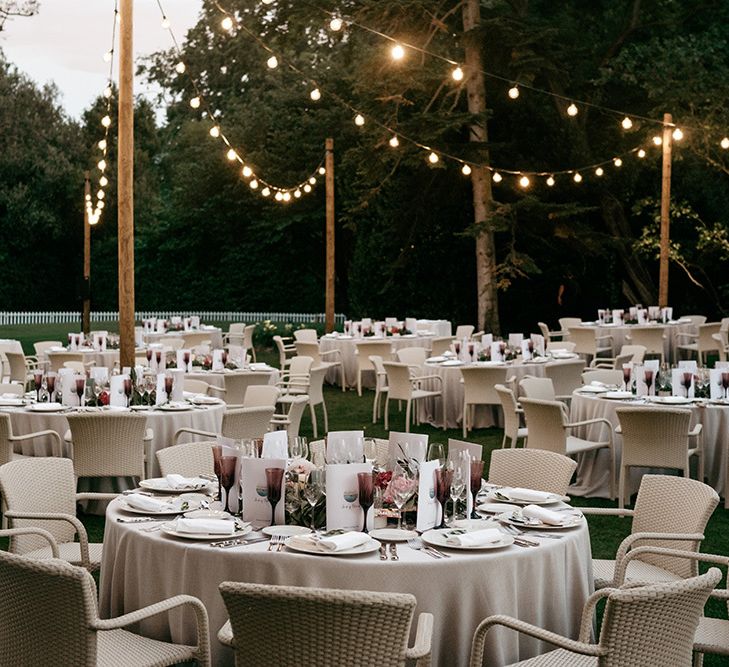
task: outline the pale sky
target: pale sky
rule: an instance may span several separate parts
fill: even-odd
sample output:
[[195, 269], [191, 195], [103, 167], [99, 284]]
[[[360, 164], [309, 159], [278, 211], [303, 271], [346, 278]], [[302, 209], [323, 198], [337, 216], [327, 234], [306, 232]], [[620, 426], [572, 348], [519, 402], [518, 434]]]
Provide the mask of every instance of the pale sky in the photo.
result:
[[[54, 81], [60, 90], [62, 104], [70, 115], [77, 118], [103, 90], [108, 72], [108, 63], [104, 62], [103, 55], [110, 47], [113, 18], [114, 0], [40, 0], [40, 13], [30, 18], [16, 18], [7, 21], [0, 35], [0, 45], [7, 59], [39, 84]], [[135, 52], [137, 57], [172, 47], [169, 32], [161, 28], [161, 16], [156, 0], [135, 0]], [[182, 41], [187, 30], [195, 24], [203, 0], [161, 0], [178, 40]], [[135, 93], [150, 92], [138, 81], [135, 86]], [[115, 81], [118, 70], [115, 63]]]

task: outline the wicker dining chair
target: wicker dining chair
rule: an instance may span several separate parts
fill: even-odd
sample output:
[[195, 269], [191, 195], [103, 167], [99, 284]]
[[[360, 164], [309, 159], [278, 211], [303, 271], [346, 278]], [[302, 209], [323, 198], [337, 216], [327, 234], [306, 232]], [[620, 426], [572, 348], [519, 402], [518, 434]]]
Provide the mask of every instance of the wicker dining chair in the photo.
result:
[[[388, 390], [385, 405], [385, 429], [389, 430], [389, 406], [390, 400], [402, 400], [406, 402], [406, 409], [405, 430], [409, 433], [412, 411], [412, 403], [422, 399], [439, 397], [443, 400], [443, 386], [442, 379], [439, 375], [417, 376], [411, 376], [409, 365], [397, 362], [382, 362], [387, 374], [387, 382]], [[427, 390], [420, 388], [420, 382], [432, 380], [441, 386], [439, 390]], [[446, 420], [444, 414], [443, 429], [446, 430]]]
[[621, 370], [624, 364], [630, 363], [639, 364], [643, 363], [646, 352], [646, 348], [642, 345], [622, 345], [619, 353], [614, 358], [604, 357], [600, 357], [592, 360], [589, 368], [603, 368], [608, 369]]
[[548, 400], [553, 401], [557, 400], [555, 389], [551, 378], [541, 377], [537, 377], [526, 375], [519, 382], [519, 388], [520, 392], [524, 397], [542, 400]]
[[590, 361], [600, 356], [612, 356], [612, 335], [608, 334], [600, 334], [600, 330], [590, 327], [577, 326], [575, 327], [569, 327], [569, 340], [575, 343], [574, 352], [584, 356], [586, 361]]
[[545, 376], [553, 381], [552, 382], [557, 400], [570, 401], [573, 391], [582, 385], [582, 373], [585, 367], [585, 362], [580, 359], [573, 360], [550, 362], [544, 365]]
[[411, 367], [416, 374], [420, 374], [422, 370], [428, 355], [428, 353], [426, 349], [422, 347], [407, 347], [396, 350], [395, 355], [397, 361], [406, 364]]
[[319, 342], [309, 342], [295, 341], [295, 347], [298, 356], [304, 356], [312, 358], [313, 362], [312, 368], [322, 367], [327, 371], [332, 368], [338, 369], [340, 377], [341, 391], [346, 392], [346, 382], [344, 365], [342, 359], [341, 351], [337, 349], [321, 352], [319, 346]]
[[231, 345], [241, 347], [245, 347], [245, 330], [246, 326], [245, 323], [230, 323], [228, 332], [222, 334], [223, 345], [227, 347]]
[[272, 430], [286, 430], [289, 438], [299, 437], [300, 424], [305, 410], [309, 402], [309, 396], [305, 394], [301, 395], [289, 396], [287, 401], [284, 405], [288, 406], [286, 412], [274, 413], [271, 422]]
[[372, 423], [376, 423], [380, 416], [382, 403], [382, 396], [388, 393], [389, 389], [387, 385], [387, 373], [383, 364], [383, 358], [378, 355], [370, 355], [370, 361], [375, 373], [375, 395], [373, 403]]
[[298, 329], [293, 332], [293, 335], [296, 342], [309, 342], [318, 343], [318, 334], [316, 329], [308, 328], [304, 328], [302, 329]]
[[[568, 638], [515, 618], [503, 615], [490, 616], [479, 624], [473, 638], [470, 662], [470, 667], [481, 667], [487, 633], [493, 627], [502, 626], [530, 636], [560, 648], [534, 658], [514, 663], [509, 667], [620, 667], [691, 667], [694, 636], [706, 602], [722, 575], [718, 568], [711, 568], [706, 574], [685, 580], [624, 589], [607, 589], [594, 593], [584, 605], [579, 640]], [[603, 599], [607, 599], [598, 643], [591, 643], [596, 606]]]
[[47, 351], [51, 348], [59, 348], [63, 346], [63, 343], [60, 341], [38, 341], [33, 344], [36, 358], [40, 361], [42, 361]]
[[[313, 436], [318, 438], [318, 425], [316, 413], [316, 406], [321, 405], [323, 414], [324, 432], [328, 432], [328, 416], [323, 389], [324, 379], [328, 369], [321, 365], [313, 367], [311, 357], [296, 357], [292, 360], [290, 374], [284, 374], [285, 380], [278, 385], [282, 390], [282, 394], [279, 399], [280, 404], [289, 404], [294, 397], [304, 395], [308, 396], [309, 409], [312, 422]], [[309, 369], [305, 374], [299, 372], [308, 365]], [[304, 363], [299, 367], [297, 360]]]
[[456, 339], [452, 336], [445, 336], [443, 337], [434, 337], [431, 341], [431, 347], [430, 352], [431, 356], [438, 356], [443, 355], [444, 352], [450, 351], [452, 343]]
[[538, 327], [542, 336], [543, 336], [546, 344], [552, 341], [562, 340], [569, 333], [566, 331], [554, 331], [550, 330], [547, 324], [542, 321], [538, 322]]
[[265, 407], [270, 406], [275, 408], [276, 404], [281, 393], [280, 389], [274, 385], [262, 384], [255, 384], [247, 387], [243, 398], [242, 407], [252, 408], [253, 407]]
[[[11, 528], [40, 528], [51, 534], [58, 545], [58, 551], [62, 559], [84, 567], [90, 571], [98, 569], [101, 562], [102, 544], [89, 543], [85, 526], [76, 518], [76, 502], [88, 499], [114, 499], [118, 494], [105, 493], [76, 493], [76, 480], [72, 463], [69, 459], [57, 457], [30, 457], [0, 466], [0, 492], [7, 508], [5, 515]], [[50, 558], [54, 554], [44, 538], [23, 535], [11, 538], [9, 551], [32, 558]], [[78, 536], [78, 542], [73, 541]]]
[[[547, 401], [524, 397], [520, 402], [524, 411], [529, 435], [526, 447], [551, 451], [571, 457], [589, 451], [607, 448], [610, 456], [610, 497], [615, 498], [615, 454], [612, 435], [613, 426], [607, 419], [598, 418], [574, 422], [569, 422], [562, 403], [558, 401]], [[570, 435], [571, 429], [589, 425], [600, 425], [605, 427], [606, 439], [589, 440]]]
[[546, 343], [546, 352], [551, 352], [559, 350], [565, 351], [569, 353], [574, 353], [576, 345], [574, 342], [567, 340], [561, 341], [554, 341]]
[[[582, 326], [582, 322], [581, 318], [571, 317], [564, 317], [558, 319], [560, 330], [563, 334], [563, 341], [570, 340], [570, 334], [569, 329], [574, 327], [578, 327]], [[559, 340], [557, 344], [560, 344]]]
[[649, 325], [647, 326], [635, 326], [630, 328], [629, 334], [626, 335], [626, 340], [630, 341], [630, 344], [644, 346], [645, 350], [644, 356], [653, 355], [658, 356], [662, 364], [665, 357], [664, 345], [667, 338], [666, 333], [666, 327], [662, 326]]
[[228, 405], [243, 405], [248, 387], [256, 385], [268, 385], [271, 378], [270, 372], [256, 372], [244, 371], [227, 373], [223, 374], [224, 387], [222, 388], [210, 384], [209, 393], [212, 395], [219, 396], [223, 398]]
[[222, 424], [220, 433], [216, 433], [188, 427], [182, 427], [175, 432], [174, 441], [176, 445], [180, 437], [185, 434], [197, 435], [209, 438], [219, 435], [237, 440], [246, 439], [262, 438], [266, 432], [270, 431], [272, 418], [274, 413], [274, 406], [265, 406], [261, 407], [228, 407], [223, 415]]
[[677, 350], [696, 354], [699, 366], [705, 366], [706, 357], [710, 351], [718, 354], [720, 346], [714, 336], [720, 333], [721, 325], [720, 321], [712, 323], [703, 323], [698, 325], [698, 333], [694, 334], [678, 332], [676, 337], [681, 339], [677, 345]]
[[575, 461], [568, 457], [553, 452], [528, 448], [518, 449], [497, 449], [492, 452], [488, 476], [488, 482], [497, 485], [533, 489], [566, 496], [571, 479], [577, 465]]
[[[408, 648], [408, 640], [417, 602], [414, 596], [408, 594], [255, 584], [235, 582], [222, 582], [219, 589], [231, 619], [219, 631], [218, 640], [234, 649], [236, 666], [275, 667], [292, 664], [301, 667], [370, 667], [398, 667], [413, 663], [418, 667], [426, 667], [430, 662], [433, 616], [429, 613], [421, 613], [418, 618], [415, 642], [412, 648]], [[251, 628], [256, 628], [256, 641], [250, 641]]]
[[455, 335], [455, 339], [459, 341], [463, 340], [465, 338], [470, 340], [473, 335], [476, 328], [472, 325], [458, 325], [456, 329]]
[[16, 382], [0, 382], [0, 396], [6, 394], [12, 394], [13, 396], [22, 397], [25, 393], [25, 389], [24, 385]]
[[495, 384], [505, 384], [507, 371], [506, 367], [484, 367], [483, 366], [465, 366], [460, 369], [462, 375], [464, 392], [463, 405], [462, 427], [463, 439], [467, 437], [469, 431], [472, 427], [476, 405], [486, 405], [493, 411], [494, 421], [498, 424], [498, 408], [501, 404], [501, 399], [495, 388]]
[[84, 354], [80, 352], [48, 352], [47, 356], [50, 366], [50, 371], [57, 373], [62, 367], [63, 369], [65, 363], [71, 361], [76, 361], [84, 364]]
[[588, 385], [594, 382], [612, 386], [622, 386], [623, 380], [623, 374], [622, 370], [616, 370], [605, 368], [593, 368], [582, 372], [582, 381], [583, 385]]
[[182, 349], [185, 347], [185, 341], [182, 337], [175, 335], [164, 335], [159, 337], [158, 343], [164, 346], [164, 348], [174, 351]]
[[156, 455], [162, 477], [171, 474], [177, 474], [187, 477], [193, 477], [203, 475], [214, 475], [214, 468], [212, 447], [218, 444], [214, 439], [206, 441], [198, 441], [175, 445], [157, 450]]
[[[616, 573], [627, 554], [639, 546], [657, 546], [697, 553], [704, 537], [703, 532], [719, 500], [717, 493], [709, 486], [693, 479], [674, 476], [646, 474], [642, 477], [634, 509], [581, 507], [583, 514], [595, 515], [632, 516], [632, 532], [619, 545], [615, 559], [593, 559], [595, 589], [619, 585]], [[670, 581], [697, 575], [696, 565], [669, 558], [648, 555], [632, 561], [627, 567], [625, 578], [633, 582], [645, 582]]]
[[[98, 615], [96, 586], [93, 578], [87, 571], [56, 559], [40, 561], [0, 552], [0, 644], [2, 648], [2, 665], [73, 665], [77, 667], [118, 667], [130, 665], [164, 666], [193, 661], [202, 667], [210, 666], [209, 627], [207, 612], [202, 602], [191, 596], [179, 595], [112, 619], [100, 619]], [[190, 646], [149, 639], [124, 629], [143, 620], [183, 607], [193, 610], [197, 632], [197, 646]]]
[[202, 380], [193, 379], [185, 377], [183, 383], [183, 391], [198, 394], [207, 395], [209, 391], [210, 387], [209, 383]]
[[9, 364], [9, 381], [14, 382], [20, 382], [24, 385], [35, 369], [39, 369], [40, 365], [34, 357], [26, 357], [23, 353], [15, 352], [3, 352]]
[[20, 443], [32, 440], [37, 437], [48, 438], [53, 440], [56, 452], [61, 455], [63, 443], [58, 433], [52, 430], [46, 430], [19, 435], [14, 435], [12, 428], [12, 423], [9, 414], [0, 414], [0, 465], [8, 462], [12, 460], [18, 460], [26, 457], [14, 452], [15, 443]]
[[502, 441], [502, 448], [506, 447], [507, 440], [509, 441], [512, 448], [516, 447], [520, 438], [525, 440], [528, 436], [528, 429], [521, 426], [521, 420], [523, 415], [523, 411], [519, 406], [512, 390], [503, 384], [495, 384], [494, 388], [500, 400], [504, 418], [504, 435]]
[[183, 348], [189, 348], [191, 349], [203, 346], [211, 346], [211, 334], [208, 332], [188, 332], [183, 333], [182, 339], [183, 341]]
[[392, 344], [388, 341], [381, 340], [371, 340], [357, 341], [356, 346], [357, 374], [357, 388], [358, 396], [362, 396], [362, 376], [363, 372], [371, 371], [377, 374], [377, 370], [372, 363], [372, 356], [379, 356], [381, 360], [388, 361], [392, 360]]
[[[621, 433], [623, 441], [619, 477], [619, 507], [624, 507], [625, 499], [625, 481], [630, 467], [654, 467], [680, 470], [684, 477], [690, 477], [689, 459], [694, 455], [698, 461], [698, 480], [704, 481], [704, 460], [702, 442], [702, 426], [699, 422], [692, 430], [690, 424], [692, 414], [690, 410], [676, 409], [666, 409], [659, 407], [628, 407], [615, 410], [621, 426], [616, 430]], [[689, 438], [695, 438], [695, 446], [691, 447]]]

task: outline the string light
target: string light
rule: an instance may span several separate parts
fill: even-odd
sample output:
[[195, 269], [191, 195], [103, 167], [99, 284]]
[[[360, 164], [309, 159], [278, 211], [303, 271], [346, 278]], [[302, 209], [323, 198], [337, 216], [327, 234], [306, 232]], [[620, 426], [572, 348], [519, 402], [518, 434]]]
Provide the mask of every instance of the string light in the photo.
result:
[[184, 62], [181, 61], [176, 64], [175, 69], [177, 73], [181, 74], [185, 73], [186, 69], [186, 66]]
[[283, 195], [283, 200], [286, 202], [290, 201], [291, 198], [291, 194], [288, 192], [284, 192]]
[[104, 62], [111, 62], [113, 55], [113, 50], [112, 52], [111, 50], [104, 53], [103, 58]]
[[218, 138], [220, 135], [220, 129], [218, 125], [211, 127], [209, 131], [210, 136], [214, 138]]
[[243, 167], [242, 172], [242, 176], [247, 179], [251, 177], [253, 173], [251, 168], [247, 165]]
[[519, 185], [523, 188], [528, 188], [530, 184], [530, 182], [529, 178], [525, 175], [519, 179]]
[[555, 183], [555, 181], [554, 177], [550, 175], [546, 180], [546, 184], [550, 187], [553, 187]]
[[259, 185], [257, 180], [255, 179], [254, 179], [249, 182], [249, 187], [254, 190], [258, 188]]
[[269, 188], [268, 187], [264, 187], [261, 191], [262, 196], [266, 197], [270, 196], [271, 192]]
[[312, 187], [307, 182], [303, 187], [304, 192], [308, 194], [309, 193], [312, 191]]
[[622, 121], [621, 124], [623, 128], [623, 129], [628, 130], [632, 128], [633, 126], [633, 122], [630, 117], [626, 116]]
[[464, 73], [461, 67], [458, 66], [452, 70], [451, 75], [454, 81], [458, 82], [462, 81], [464, 77]]
[[637, 157], [642, 159], [645, 158], [646, 154], [646, 152], [643, 148], [639, 149], [637, 153]]
[[472, 169], [468, 164], [464, 164], [461, 170], [461, 171], [463, 175], [467, 176], [471, 175], [472, 171]]
[[314, 101], [319, 101], [321, 98], [321, 93], [319, 89], [315, 87], [310, 93], [310, 98]]
[[579, 183], [581, 183], [583, 179], [582, 175], [578, 172], [576, 172], [573, 177], [574, 182]]
[[168, 18], [164, 17], [161, 24], [162, 29], [169, 30], [171, 26], [171, 24]]
[[319, 167], [318, 172], [322, 176], [326, 174], [326, 168], [322, 166], [323, 167]]
[[724, 150], [729, 149], [729, 137], [725, 137], [721, 140], [720, 144], [721, 148], [726, 149]]
[[684, 135], [681, 129], [677, 127], [673, 130], [672, 136], [675, 141], [680, 141], [683, 139]]
[[231, 17], [230, 16], [226, 16], [221, 22], [221, 27], [225, 30], [227, 31], [231, 31], [233, 27], [233, 21]]
[[398, 138], [395, 134], [390, 138], [389, 143], [390, 147], [395, 148], [399, 147], [400, 143]]
[[614, 165], [618, 168], [622, 166], [623, 162], [621, 158], [618, 157], [613, 160]]
[[101, 120], [102, 127], [109, 128], [111, 124], [111, 119], [109, 115], [105, 115]]
[[439, 162], [439, 157], [435, 152], [431, 152], [428, 157], [428, 160], [431, 164], [435, 164]]
[[107, 146], [107, 140], [105, 139], [103, 139], [99, 141], [97, 145], [99, 149], [103, 151], [106, 150]]
[[299, 198], [301, 198], [302, 194], [301, 190], [298, 189], [294, 191], [294, 197], [298, 199]]
[[357, 114], [355, 117], [354, 121], [356, 125], [360, 127], [365, 125], [365, 117], [361, 114]]
[[500, 183], [503, 179], [500, 173], [498, 172], [494, 172], [492, 178], [493, 182], [498, 183]]
[[604, 172], [604, 169], [601, 167], [597, 167], [595, 170], [595, 175], [599, 177], [603, 176]]
[[396, 61], [400, 61], [404, 59], [405, 55], [405, 50], [401, 44], [395, 44], [391, 50], [391, 57]]
[[275, 200], [278, 201], [282, 201], [283, 199], [283, 193], [279, 191], [277, 191], [274, 196]]
[[107, 186], [109, 181], [108, 180], [106, 176], [102, 175], [99, 180], [99, 182], [100, 186], [104, 187]]
[[572, 117], [576, 116], [578, 114], [578, 110], [577, 106], [573, 103], [571, 103], [567, 108], [567, 114]]
[[662, 143], [662, 139], [661, 137], [656, 135], [652, 139], [653, 144], [656, 146], [660, 146]]
[[111, 86], [107, 86], [104, 90], [103, 94], [105, 98], [109, 99], [112, 95], [112, 88]]
[[189, 103], [192, 108], [197, 110], [200, 106], [201, 102], [200, 98], [196, 96], [191, 99]]
[[226, 155], [228, 160], [232, 162], [238, 159], [238, 156], [235, 150], [231, 148], [227, 151]]
[[520, 93], [519, 88], [515, 85], [508, 90], [508, 96], [513, 100], [517, 99], [519, 97]]
[[335, 17], [330, 22], [329, 26], [332, 31], [337, 32], [341, 30], [343, 26], [343, 22], [341, 18]]
[[274, 69], [278, 67], [278, 60], [275, 56], [271, 56], [267, 61], [267, 65], [269, 69]]
[[103, 172], [106, 168], [107, 164], [105, 160], [103, 159], [101, 159], [97, 164], [98, 169]]

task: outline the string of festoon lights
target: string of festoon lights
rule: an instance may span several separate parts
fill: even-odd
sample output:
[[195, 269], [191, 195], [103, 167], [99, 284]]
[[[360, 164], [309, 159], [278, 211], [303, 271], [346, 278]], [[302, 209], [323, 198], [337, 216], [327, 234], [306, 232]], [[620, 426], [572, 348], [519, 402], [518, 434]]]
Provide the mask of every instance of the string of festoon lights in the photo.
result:
[[[189, 101], [190, 107], [196, 110], [202, 108], [210, 122], [209, 134], [214, 139], [219, 140], [224, 144], [226, 157], [229, 162], [238, 164], [242, 180], [247, 183], [251, 191], [260, 193], [262, 197], [284, 204], [297, 200], [312, 192], [318, 181], [317, 177], [326, 175], [323, 157], [314, 170], [303, 180], [293, 185], [281, 186], [264, 179], [253, 167], [245, 161], [244, 152], [233, 146], [217, 119], [216, 114], [208, 103], [185, 61], [183, 52], [175, 35], [170, 21], [162, 5], [161, 0], [156, 0], [162, 16], [162, 28], [168, 31], [177, 56], [177, 62], [173, 68], [178, 75], [186, 74], [194, 90], [194, 95]], [[269, 67], [274, 68], [279, 64], [269, 59]], [[229, 24], [223, 19], [224, 28]], [[232, 21], [228, 29], [232, 28]]]
[[101, 158], [97, 161], [98, 177], [98, 187], [94, 196], [88, 194], [85, 201], [88, 223], [95, 226], [98, 222], [105, 205], [105, 188], [109, 182], [106, 175], [108, 146], [111, 123], [111, 109], [113, 89], [113, 76], [114, 60], [117, 26], [119, 17], [118, 8], [118, 2], [115, 2], [111, 42], [111, 48], [103, 54], [103, 61], [109, 63], [107, 83], [103, 91], [106, 107], [105, 115], [101, 118], [101, 124], [104, 132], [103, 137], [96, 145], [101, 154]]

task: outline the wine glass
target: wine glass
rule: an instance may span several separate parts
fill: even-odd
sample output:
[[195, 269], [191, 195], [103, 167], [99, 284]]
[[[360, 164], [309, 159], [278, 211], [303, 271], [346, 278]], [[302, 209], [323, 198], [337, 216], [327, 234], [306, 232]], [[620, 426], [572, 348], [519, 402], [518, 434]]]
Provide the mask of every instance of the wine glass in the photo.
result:
[[83, 406], [83, 398], [85, 387], [85, 378], [77, 378], [75, 381], [75, 385], [76, 393], [79, 399], [79, 406]]
[[189, 368], [190, 358], [190, 351], [185, 351], [183, 354], [183, 362], [185, 366], [185, 367], [186, 372]]
[[689, 393], [693, 378], [693, 372], [684, 372], [682, 375], [682, 380], [681, 385], [685, 388], [686, 394], [686, 398], [689, 398]]
[[375, 464], [377, 457], [377, 444], [375, 438], [364, 438], [363, 446], [363, 450], [365, 462]]
[[451, 486], [454, 474], [454, 470], [443, 467], [435, 470], [436, 494], [437, 499], [441, 506], [441, 523], [439, 528], [446, 528], [446, 506], [449, 495], [451, 491]]
[[37, 402], [40, 402], [40, 391], [42, 387], [43, 381], [43, 371], [34, 372], [34, 387], [36, 391], [37, 397]]
[[454, 351], [457, 357], [458, 356], [460, 355], [461, 346], [461, 344], [459, 341], [455, 341], [453, 345], [454, 345]]
[[289, 456], [293, 459], [306, 459], [308, 452], [307, 439], [304, 437], [296, 437], [292, 438], [289, 438]]
[[158, 372], [159, 374], [160, 370], [164, 370], [162, 367], [162, 352], [161, 350], [157, 350], [156, 352], [155, 350], [155, 356], [157, 372]]
[[213, 445], [212, 449], [214, 468], [214, 473], [218, 481], [218, 492], [217, 497], [222, 499], [221, 484], [222, 468], [221, 464], [221, 460], [223, 456], [222, 452], [223, 450], [221, 445]]
[[440, 443], [430, 443], [428, 447], [427, 454], [427, 460], [432, 461], [436, 460], [441, 461], [445, 461], [445, 452], [444, 445]]
[[46, 378], [46, 383], [48, 394], [48, 401], [51, 402], [53, 401], [53, 396], [55, 389], [55, 385], [56, 377], [55, 373], [49, 373]]
[[221, 361], [224, 367], [227, 365], [228, 355], [228, 354], [224, 349], [221, 354]]
[[622, 369], [623, 373], [623, 378], [625, 391], [629, 391], [629, 384], [631, 379], [632, 367], [630, 364], [624, 364]]
[[276, 525], [275, 520], [275, 508], [281, 498], [283, 476], [285, 472], [283, 468], [266, 468], [265, 470], [267, 485], [267, 498], [271, 506], [271, 526]]
[[258, 438], [254, 439], [253, 438], [254, 452], [253, 456], [257, 458], [262, 458], [262, 453], [264, 441], [263, 438]]
[[146, 356], [148, 367], [151, 367], [151, 362], [153, 354], [153, 350], [149, 348], [146, 351]]
[[462, 497], [465, 491], [465, 479], [462, 468], [459, 466], [454, 467], [450, 488], [450, 495], [453, 505], [453, 512], [452, 519], [454, 522], [457, 518], [457, 503]]
[[476, 497], [481, 488], [484, 464], [483, 460], [471, 460], [470, 465], [470, 490], [472, 497], [472, 510], [470, 518], [473, 519], [478, 519], [479, 517], [475, 510], [476, 506]]
[[725, 400], [727, 397], [727, 392], [729, 389], [729, 372], [721, 372], [721, 386], [723, 390], [724, 398]]
[[398, 464], [394, 471], [390, 482], [389, 487], [393, 501], [398, 510], [398, 530], [402, 530], [402, 521], [403, 507], [414, 494], [416, 489], [416, 481]]
[[311, 515], [310, 526], [313, 533], [315, 530], [315, 519], [314, 508], [321, 498], [324, 492], [324, 469], [318, 468], [313, 470], [309, 473], [307, 481], [303, 491], [305, 499], [311, 507]]
[[237, 460], [237, 456], [222, 456], [220, 459], [220, 483], [226, 492], [226, 497], [224, 507], [227, 511], [233, 512], [230, 508], [230, 491], [233, 485], [234, 485]]
[[653, 369], [645, 369], [644, 374], [644, 381], [646, 385], [647, 389], [647, 395], [650, 396], [654, 378], [654, 373]]
[[372, 472], [362, 472], [357, 474], [359, 495], [359, 503], [363, 511], [363, 525], [362, 532], [368, 533], [367, 526], [367, 514], [373, 503], [374, 497], [374, 482]]
[[126, 404], [129, 408], [131, 393], [132, 395], [132, 382], [131, 378], [125, 378], [123, 382], [123, 388], [124, 394], [126, 398]]
[[172, 399], [172, 394], [174, 382], [174, 378], [168, 374], [164, 379], [164, 384], [167, 401], [169, 403]]

